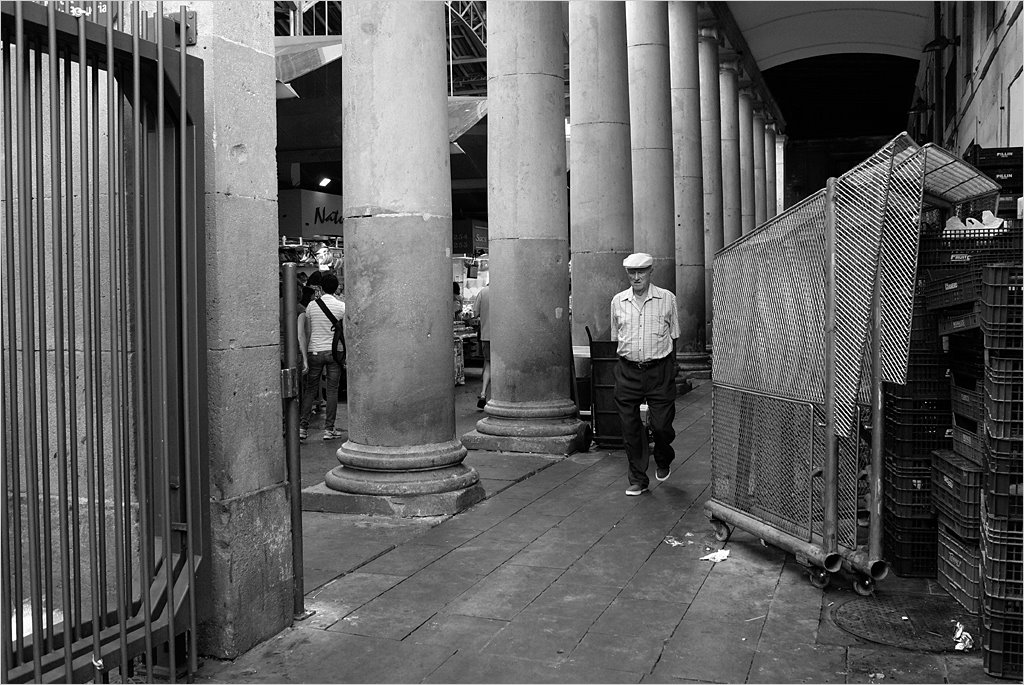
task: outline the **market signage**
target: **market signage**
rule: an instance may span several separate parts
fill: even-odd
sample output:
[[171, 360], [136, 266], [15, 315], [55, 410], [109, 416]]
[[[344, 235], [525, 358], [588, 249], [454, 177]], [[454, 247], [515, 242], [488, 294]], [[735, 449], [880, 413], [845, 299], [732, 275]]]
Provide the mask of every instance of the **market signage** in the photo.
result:
[[341, 236], [343, 220], [342, 196], [300, 189], [285, 189], [279, 191], [279, 235], [294, 237]]

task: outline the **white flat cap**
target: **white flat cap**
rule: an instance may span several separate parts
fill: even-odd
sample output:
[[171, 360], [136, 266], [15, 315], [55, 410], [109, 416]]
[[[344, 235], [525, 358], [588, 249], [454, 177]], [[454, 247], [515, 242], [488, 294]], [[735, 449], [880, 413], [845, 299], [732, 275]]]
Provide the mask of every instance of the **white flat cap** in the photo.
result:
[[653, 258], [650, 254], [644, 253], [635, 253], [630, 255], [623, 260], [623, 266], [628, 269], [638, 269], [653, 267]]

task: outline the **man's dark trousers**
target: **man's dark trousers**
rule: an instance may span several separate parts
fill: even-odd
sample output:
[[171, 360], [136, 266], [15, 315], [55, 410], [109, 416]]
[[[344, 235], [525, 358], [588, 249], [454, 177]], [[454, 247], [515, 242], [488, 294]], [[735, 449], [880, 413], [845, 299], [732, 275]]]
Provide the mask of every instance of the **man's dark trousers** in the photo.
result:
[[674, 358], [672, 354], [641, 366], [620, 358], [615, 369], [615, 386], [614, 397], [621, 423], [628, 465], [628, 479], [630, 484], [646, 487], [650, 484], [647, 472], [649, 457], [644, 447], [646, 437], [640, 413], [640, 406], [646, 398], [649, 411], [649, 421], [654, 437], [653, 455], [657, 467], [664, 469], [669, 467], [675, 457], [671, 444], [675, 436], [674, 427], [676, 390]]

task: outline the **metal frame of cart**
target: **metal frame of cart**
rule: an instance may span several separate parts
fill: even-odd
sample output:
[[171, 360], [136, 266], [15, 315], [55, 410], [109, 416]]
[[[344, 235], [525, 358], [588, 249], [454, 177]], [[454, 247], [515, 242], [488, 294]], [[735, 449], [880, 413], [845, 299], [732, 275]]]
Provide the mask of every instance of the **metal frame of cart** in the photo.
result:
[[[854, 588], [867, 595], [889, 570], [882, 556], [882, 383], [905, 384], [910, 340], [920, 221], [927, 209], [973, 214], [996, 206], [999, 186], [959, 158], [932, 144], [920, 147], [904, 132], [841, 177], [829, 179], [826, 187], [718, 252], [714, 262], [713, 294], [715, 318], [714, 345], [712, 461], [712, 497], [704, 506], [720, 540], [727, 540], [735, 526], [790, 552], [811, 569], [811, 583], [824, 588], [832, 574], [844, 568], [856, 574]], [[867, 545], [858, 540], [858, 517], [868, 514]]]

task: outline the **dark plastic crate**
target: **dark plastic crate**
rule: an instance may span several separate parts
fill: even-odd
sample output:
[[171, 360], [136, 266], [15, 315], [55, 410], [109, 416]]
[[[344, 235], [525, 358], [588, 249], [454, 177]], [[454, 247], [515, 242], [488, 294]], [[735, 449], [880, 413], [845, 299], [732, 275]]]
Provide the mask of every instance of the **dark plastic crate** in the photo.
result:
[[989, 515], [1002, 518], [1006, 517], [1018, 519], [1024, 518], [1024, 477], [1017, 475], [988, 472], [985, 477], [984, 494], [986, 501], [986, 510]]
[[983, 670], [987, 675], [1000, 678], [1020, 680], [1024, 674], [1024, 640], [1022, 636], [1024, 625], [1020, 615], [1000, 615], [983, 612], [982, 657]]
[[987, 265], [982, 268], [983, 301], [991, 305], [1006, 306], [1015, 304], [1019, 306], [1024, 304], [1024, 292], [1020, 289], [1024, 282], [1024, 263], [1018, 261]]
[[903, 415], [909, 412], [927, 412], [944, 415], [948, 414], [952, 408], [951, 397], [927, 397], [899, 396], [887, 393], [884, 397], [884, 412], [893, 411]]
[[984, 417], [984, 406], [982, 394], [980, 391], [961, 388], [951, 384], [951, 409], [953, 413], [972, 419], [978, 422], [982, 421]]
[[983, 494], [981, 505], [982, 530], [995, 539], [1002, 541], [1018, 541], [1024, 539], [1024, 521], [1019, 517], [998, 516], [990, 514], [989, 509], [992, 505], [988, 491]]
[[935, 497], [935, 493], [933, 491], [933, 503], [936, 507], [938, 521], [942, 525], [944, 525], [962, 540], [975, 541], [979, 541], [981, 536], [981, 528], [980, 507], [978, 516], [972, 518], [962, 517], [958, 514], [950, 514], [942, 507], [946, 506], [940, 503], [940, 499]]
[[984, 452], [984, 465], [991, 473], [1010, 474], [1020, 476], [1024, 471], [1024, 451], [1021, 439], [1010, 439], [998, 438], [990, 434], [986, 425], [986, 436]]
[[991, 585], [991, 581], [988, 581], [982, 572], [982, 602], [983, 610], [988, 614], [1007, 615], [1005, 614], [1021, 616], [1024, 609], [1024, 600], [1019, 597], [1003, 597], [993, 593], [998, 593], [1000, 589]]
[[975, 302], [981, 300], [983, 286], [981, 268], [975, 268], [965, 271], [950, 273], [928, 282], [921, 288], [925, 301], [925, 305], [928, 310], [935, 310], [954, 306], [971, 305]]
[[885, 465], [883, 483], [883, 491], [887, 510], [897, 517], [909, 516], [907, 517], [925, 516], [929, 514], [932, 506], [931, 487], [931, 469], [900, 469], [890, 464]]
[[[982, 318], [981, 328], [983, 332], [985, 347], [989, 349], [1012, 351], [1019, 351], [1024, 349], [1024, 334], [1021, 321], [1001, 325], [995, 324], [986, 324]], [[988, 311], [992, 311], [991, 307]], [[1018, 314], [1021, 312], [1016, 310]]]
[[[950, 380], [943, 369], [938, 375], [917, 379], [908, 379], [906, 383], [901, 385], [886, 382], [884, 386], [886, 396], [901, 398], [931, 399], [948, 398], [949, 392]], [[978, 378], [981, 378], [980, 372]]]
[[970, 461], [978, 466], [983, 466], [984, 462], [984, 441], [982, 437], [968, 430], [961, 426], [955, 425], [952, 428], [952, 437], [953, 451], [958, 455]]
[[[986, 406], [986, 427], [989, 435], [999, 439], [1020, 440], [1024, 439], [1024, 426], [1021, 421], [1020, 403], [1005, 403], [1006, 407], [992, 403]], [[1010, 418], [1000, 419], [994, 418], [992, 413], [993, 409], [1001, 412], [1001, 417], [1010, 414]]]
[[1019, 540], [1014, 543], [1008, 543], [993, 541], [989, 532], [983, 532], [980, 546], [981, 554], [981, 571], [984, 576], [986, 593], [991, 597], [1013, 600], [1020, 600], [1024, 594], [1024, 545]]
[[[918, 263], [920, 268], [947, 268], [953, 266], [969, 268], [987, 264], [1009, 262], [1020, 258], [1022, 247], [1022, 235], [1020, 227], [1005, 224], [995, 229], [980, 228], [952, 233], [946, 232], [923, 232], [919, 244], [919, 256]], [[987, 209], [995, 209], [991, 205]]]
[[1024, 380], [1024, 361], [1019, 354], [1012, 357], [1002, 357], [988, 352], [985, 359], [984, 385], [987, 395], [997, 402], [1024, 402], [1024, 389], [1021, 384]]
[[932, 449], [927, 452], [916, 453], [905, 456], [894, 452], [887, 445], [885, 451], [885, 468], [889, 469], [894, 467], [901, 470], [910, 469], [922, 469], [927, 470], [932, 468]]
[[902, 411], [891, 405], [884, 410], [884, 426], [887, 438], [891, 437], [898, 440], [930, 440], [938, 436], [942, 437], [951, 424], [951, 420], [948, 408], [944, 410], [935, 411], [931, 410], [916, 410]]
[[994, 167], [1001, 167], [1022, 164], [1022, 147], [996, 147], [984, 148], [976, 146], [971, 148], [970, 153], [965, 159], [976, 168], [985, 172]]
[[973, 614], [979, 613], [981, 606], [981, 554], [977, 543], [961, 540], [944, 526], [941, 521], [938, 527], [937, 577], [940, 586], [947, 590], [966, 610]]
[[946, 335], [963, 333], [981, 327], [981, 303], [977, 303], [970, 308], [962, 308], [956, 311], [951, 311], [940, 317], [937, 324], [938, 331], [940, 335]]
[[962, 538], [975, 539], [979, 536], [981, 511], [980, 506], [983, 488], [984, 472], [982, 468], [948, 450], [936, 450], [933, 454], [931, 493], [933, 504], [940, 514], [950, 520], [950, 524]]
[[916, 530], [900, 528], [893, 525], [884, 525], [883, 537], [885, 557], [894, 573], [902, 577], [918, 577], [935, 578], [937, 573], [937, 558], [938, 544], [936, 523], [932, 520], [932, 527], [928, 529]]

